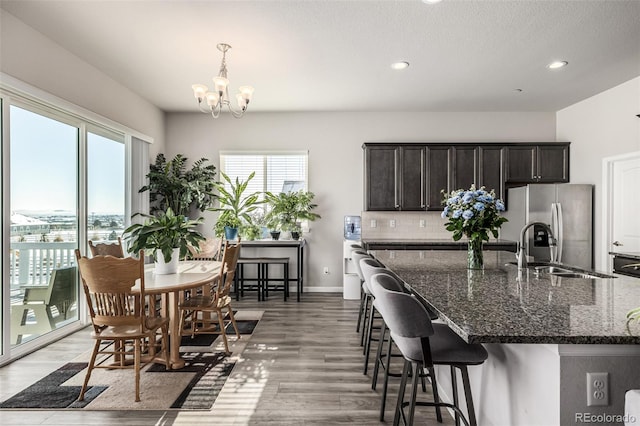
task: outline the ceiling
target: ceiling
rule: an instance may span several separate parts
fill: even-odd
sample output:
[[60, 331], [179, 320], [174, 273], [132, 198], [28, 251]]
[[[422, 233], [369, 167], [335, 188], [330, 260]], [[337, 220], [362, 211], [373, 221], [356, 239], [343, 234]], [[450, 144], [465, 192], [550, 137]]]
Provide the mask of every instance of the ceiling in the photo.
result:
[[[447, 0], [431, 6], [419, 0], [347, 1], [317, 0], [235, 1], [151, 0], [91, 1], [45, 0], [1, 0], [0, 7], [165, 111], [197, 111], [190, 85], [197, 82], [211, 86], [211, 78], [217, 75], [221, 56], [215, 45], [223, 41], [233, 46], [227, 55], [231, 94], [244, 84], [256, 87], [250, 110], [259, 111], [556, 111], [640, 75], [640, 1], [525, 1], [488, 0], [478, 1]], [[559, 70], [547, 70], [546, 65], [554, 60], [568, 60], [569, 66]], [[402, 72], [390, 69], [391, 62], [408, 61], [411, 66]]]

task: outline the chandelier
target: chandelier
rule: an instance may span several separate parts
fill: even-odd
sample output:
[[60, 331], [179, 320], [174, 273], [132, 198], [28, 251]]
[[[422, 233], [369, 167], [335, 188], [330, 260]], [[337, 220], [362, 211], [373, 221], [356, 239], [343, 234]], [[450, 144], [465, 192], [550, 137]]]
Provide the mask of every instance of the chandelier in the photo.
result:
[[[218, 118], [224, 105], [228, 108], [231, 114], [236, 118], [241, 118], [246, 111], [254, 90], [252, 86], [243, 86], [239, 87], [239, 93], [236, 97], [239, 110], [233, 107], [229, 99], [228, 87], [229, 81], [227, 77], [226, 57], [226, 53], [231, 47], [229, 44], [221, 43], [216, 46], [223, 54], [218, 76], [213, 78], [214, 86], [213, 92], [209, 90], [207, 86], [200, 84], [196, 84], [192, 85], [194, 95], [197, 100], [200, 111], [206, 113], [211, 113], [213, 118]], [[203, 102], [206, 98], [207, 108], [202, 106]]]

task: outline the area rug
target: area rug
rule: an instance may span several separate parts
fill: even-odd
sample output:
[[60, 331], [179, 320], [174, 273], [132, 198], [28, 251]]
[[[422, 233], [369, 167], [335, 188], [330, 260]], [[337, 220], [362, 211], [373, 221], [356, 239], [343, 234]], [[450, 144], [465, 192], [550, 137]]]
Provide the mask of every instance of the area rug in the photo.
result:
[[262, 311], [245, 311], [238, 314], [238, 324], [242, 337], [238, 341], [233, 334], [229, 335], [231, 355], [226, 355], [223, 351], [223, 345], [218, 335], [208, 335], [182, 338], [181, 355], [187, 364], [183, 369], [166, 371], [164, 364], [149, 364], [141, 370], [140, 389], [141, 402], [135, 402], [135, 382], [134, 371], [130, 369], [118, 370], [94, 369], [83, 402], [77, 401], [85, 375], [90, 352], [83, 354], [0, 404], [1, 409], [68, 409], [103, 410], [206, 410], [210, 409], [236, 363], [241, 359], [241, 354], [250, 336], [262, 315]]

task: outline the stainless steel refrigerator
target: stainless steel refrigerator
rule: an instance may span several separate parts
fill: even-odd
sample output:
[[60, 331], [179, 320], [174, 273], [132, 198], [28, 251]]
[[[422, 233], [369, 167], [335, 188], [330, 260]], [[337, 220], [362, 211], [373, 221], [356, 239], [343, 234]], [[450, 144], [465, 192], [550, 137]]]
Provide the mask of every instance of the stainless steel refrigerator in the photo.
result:
[[[518, 241], [521, 230], [525, 224], [534, 221], [546, 223], [550, 226], [557, 240], [558, 252], [558, 262], [587, 269], [593, 269], [593, 185], [581, 184], [532, 184], [522, 187], [510, 188], [507, 195], [508, 209], [504, 215], [510, 220], [503, 225], [500, 234], [502, 238]], [[528, 255], [533, 256], [536, 261], [546, 261], [550, 259], [549, 241], [547, 233], [543, 227], [534, 226], [528, 231], [527, 240]]]

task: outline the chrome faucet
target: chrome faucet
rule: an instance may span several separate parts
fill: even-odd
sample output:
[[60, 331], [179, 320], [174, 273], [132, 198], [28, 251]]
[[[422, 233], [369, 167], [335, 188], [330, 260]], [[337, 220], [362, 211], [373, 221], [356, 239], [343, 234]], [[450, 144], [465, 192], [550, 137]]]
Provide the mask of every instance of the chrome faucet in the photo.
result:
[[518, 269], [520, 270], [527, 267], [526, 250], [527, 248], [525, 240], [526, 233], [528, 229], [535, 225], [542, 226], [547, 231], [549, 238], [550, 260], [553, 264], [557, 259], [557, 250], [556, 239], [549, 225], [542, 222], [530, 222], [523, 227], [520, 233], [520, 238], [518, 244], [518, 249], [516, 256], [518, 263]]

